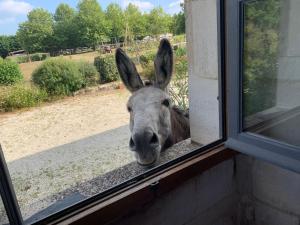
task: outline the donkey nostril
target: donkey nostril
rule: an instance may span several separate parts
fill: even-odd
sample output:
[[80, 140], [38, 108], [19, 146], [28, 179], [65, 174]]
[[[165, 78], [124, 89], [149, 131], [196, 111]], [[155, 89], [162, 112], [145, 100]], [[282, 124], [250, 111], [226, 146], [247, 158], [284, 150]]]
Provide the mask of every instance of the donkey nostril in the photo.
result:
[[134, 148], [135, 146], [135, 144], [132, 138], [130, 138], [129, 145], [130, 148]]
[[156, 134], [154, 132], [150, 141], [150, 144], [158, 144], [158, 138]]

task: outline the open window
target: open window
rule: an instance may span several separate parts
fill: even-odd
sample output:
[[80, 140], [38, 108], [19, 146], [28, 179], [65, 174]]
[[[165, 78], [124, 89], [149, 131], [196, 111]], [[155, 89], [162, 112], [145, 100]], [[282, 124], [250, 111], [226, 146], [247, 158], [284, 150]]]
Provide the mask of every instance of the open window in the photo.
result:
[[[124, 190], [132, 189], [136, 185], [172, 168], [221, 144], [225, 139], [224, 73], [223, 42], [223, 5], [221, 0], [212, 1], [187, 1], [175, 20], [182, 21], [182, 15], [186, 17], [186, 33], [172, 37], [163, 30], [156, 31], [155, 37], [142, 33], [147, 31], [130, 25], [141, 17], [145, 14], [138, 11], [136, 6], [130, 5], [125, 13], [126, 25], [124, 40], [102, 40], [97, 43], [96, 49], [85, 47], [56, 51], [50, 55], [56, 58], [56, 53], [65, 55], [59, 59], [80, 61], [83, 54], [88, 54], [88, 61], [96, 57], [95, 66], [99, 65], [106, 57], [110, 59], [105, 63], [109, 66], [114, 64], [114, 55], [116, 46], [121, 47], [137, 66], [138, 71], [142, 73], [152, 69], [152, 61], [148, 63], [149, 57], [153, 59], [159, 45], [159, 39], [170, 38], [175, 58], [172, 91], [178, 96], [189, 95], [191, 138], [173, 146], [160, 155], [160, 162], [153, 167], [140, 167], [128, 149], [130, 134], [128, 126], [129, 115], [126, 111], [126, 103], [130, 94], [119, 81], [110, 85], [101, 85], [76, 91], [73, 97], [57, 101], [55, 106], [51, 107], [52, 102], [34, 110], [33, 114], [29, 111], [0, 117], [3, 121], [3, 129], [0, 130], [2, 147], [10, 175], [3, 184], [8, 184], [2, 189], [11, 191], [0, 193], [6, 196], [9, 192], [13, 208], [9, 206], [8, 201], [4, 201], [11, 224], [43, 224], [62, 220], [75, 212], [80, 212], [97, 202], [103, 201], [114, 195], [121, 194]], [[158, 8], [152, 13], [155, 18], [168, 17]], [[178, 104], [188, 108], [185, 96], [181, 99], [172, 99]], [[105, 69], [99, 67], [101, 80], [112, 78], [101, 75]], [[135, 19], [129, 18], [131, 13], [137, 13]], [[56, 21], [58, 32], [62, 21]], [[39, 65], [40, 63], [30, 62], [30, 65]], [[18, 157], [16, 149], [23, 154]], [[28, 66], [23, 62], [21, 69]], [[33, 128], [37, 128], [41, 132], [37, 132]], [[74, 15], [72, 10], [67, 12]], [[87, 66], [84, 70], [89, 70]], [[26, 82], [31, 82], [29, 78]], [[155, 189], [155, 184], [151, 184]], [[134, 36], [135, 31], [138, 35]]]
[[[299, 39], [300, 27], [298, 23], [299, 17], [299, 1], [287, 0], [266, 0], [264, 1], [230, 1], [231, 6], [228, 27], [230, 31], [228, 45], [228, 69], [227, 73], [231, 74], [228, 81], [229, 99], [229, 139], [226, 144], [232, 148], [237, 149], [248, 154], [256, 156], [293, 170], [300, 172], [299, 123], [299, 109], [300, 103], [299, 99], [300, 81], [299, 72], [300, 68], [299, 57]], [[233, 65], [233, 61], [241, 63]]]

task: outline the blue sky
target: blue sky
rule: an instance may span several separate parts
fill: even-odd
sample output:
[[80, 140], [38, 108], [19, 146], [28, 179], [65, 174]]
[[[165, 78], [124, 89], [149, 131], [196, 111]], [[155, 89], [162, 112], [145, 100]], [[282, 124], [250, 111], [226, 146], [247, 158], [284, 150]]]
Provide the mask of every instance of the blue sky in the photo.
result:
[[[26, 15], [33, 9], [39, 7], [46, 9], [52, 13], [54, 12], [58, 4], [62, 3], [66, 3], [75, 8], [79, 0], [0, 0], [0, 35], [8, 35], [15, 34], [18, 28], [18, 24], [21, 22], [26, 21]], [[157, 6], [162, 6], [166, 12], [172, 14], [176, 13], [180, 11], [180, 4], [184, 0], [98, 0], [98, 1], [104, 10], [109, 3], [114, 2], [120, 4], [123, 8], [130, 3], [134, 4], [139, 7], [142, 11], [146, 12]]]

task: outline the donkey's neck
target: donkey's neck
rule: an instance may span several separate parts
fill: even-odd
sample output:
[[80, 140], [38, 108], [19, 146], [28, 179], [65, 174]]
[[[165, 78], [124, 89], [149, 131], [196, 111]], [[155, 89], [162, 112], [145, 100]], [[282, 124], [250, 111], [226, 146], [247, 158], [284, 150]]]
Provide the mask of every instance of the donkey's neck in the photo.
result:
[[190, 129], [188, 113], [187, 113], [175, 106], [173, 106], [170, 111], [171, 115], [171, 125], [172, 133], [170, 137], [166, 140], [164, 147], [164, 149], [169, 147], [176, 143], [177, 143], [190, 137]]

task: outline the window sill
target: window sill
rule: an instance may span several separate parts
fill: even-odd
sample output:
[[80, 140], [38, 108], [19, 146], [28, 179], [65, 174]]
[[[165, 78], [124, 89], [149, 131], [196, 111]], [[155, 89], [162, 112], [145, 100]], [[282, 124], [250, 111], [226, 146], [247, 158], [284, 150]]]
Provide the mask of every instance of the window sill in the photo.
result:
[[[234, 156], [236, 152], [225, 148], [223, 144], [210, 149], [204, 153], [200, 153], [197, 155], [184, 161], [178, 163], [162, 171], [160, 171], [142, 180], [114, 193], [77, 210], [73, 211], [50, 224], [93, 224], [96, 220], [98, 224], [104, 224], [117, 218], [125, 215], [130, 211], [138, 208], [162, 194], [169, 191], [183, 183], [185, 181]], [[179, 146], [177, 145], [172, 148], [178, 148], [178, 151], [182, 151], [183, 147], [180, 145], [188, 143], [181, 143]]]

